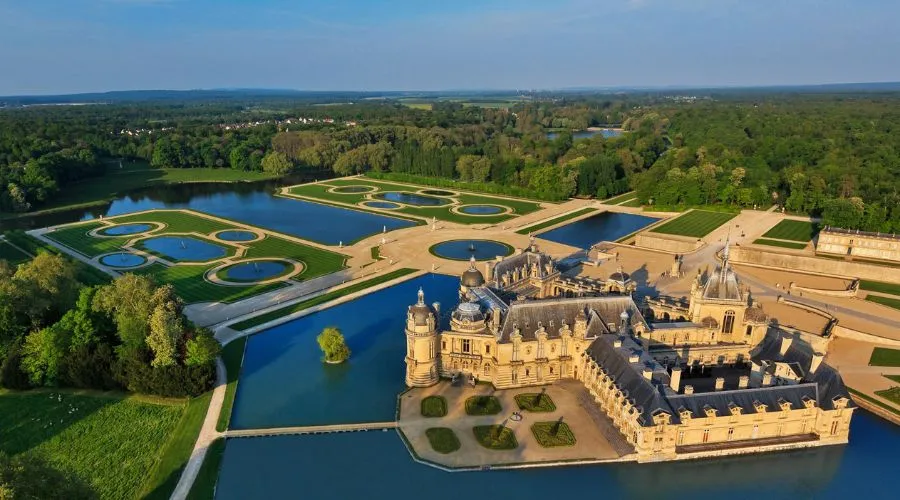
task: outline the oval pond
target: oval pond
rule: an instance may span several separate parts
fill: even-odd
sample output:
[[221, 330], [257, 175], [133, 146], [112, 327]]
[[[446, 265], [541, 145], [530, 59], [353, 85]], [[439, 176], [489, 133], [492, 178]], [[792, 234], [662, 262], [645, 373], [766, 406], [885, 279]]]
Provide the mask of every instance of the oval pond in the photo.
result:
[[426, 195], [437, 196], [452, 196], [456, 194], [455, 192], [440, 190], [423, 190], [419, 192]]
[[412, 193], [400, 192], [387, 192], [376, 195], [380, 198], [385, 200], [418, 206], [439, 206], [447, 204], [451, 201], [450, 200]]
[[498, 214], [507, 210], [503, 207], [492, 205], [466, 205], [458, 208], [458, 212], [470, 215], [489, 215]]
[[143, 248], [173, 262], [184, 261], [207, 261], [222, 258], [227, 254], [227, 249], [222, 246], [191, 237], [173, 236], [161, 236], [144, 240], [139, 243]]
[[384, 201], [369, 201], [362, 203], [366, 207], [382, 209], [396, 209], [401, 208], [401, 205], [392, 202]]
[[152, 229], [154, 226], [150, 224], [140, 223], [136, 223], [134, 224], [122, 224], [103, 229], [98, 232], [100, 235], [109, 236], [120, 236], [137, 234], [146, 232]]
[[489, 240], [476, 240], [453, 240], [440, 243], [432, 246], [429, 251], [435, 255], [442, 258], [454, 260], [469, 260], [474, 255], [475, 259], [481, 261], [494, 259], [497, 256], [507, 256], [513, 253], [513, 248], [506, 244], [500, 242]]
[[215, 238], [226, 241], [241, 242], [252, 241], [258, 238], [257, 234], [251, 231], [239, 230], [227, 230], [216, 233]]
[[138, 266], [143, 264], [148, 260], [143, 256], [126, 252], [121, 252], [107, 255], [100, 258], [100, 263], [106, 266], [118, 268], [129, 268]]
[[367, 186], [343, 186], [332, 189], [332, 192], [336, 193], [345, 194], [361, 193], [375, 191], [376, 189], [375, 187]]
[[241, 282], [254, 282], [267, 280], [284, 274], [289, 271], [292, 267], [289, 263], [282, 261], [254, 261], [235, 264], [219, 271], [218, 276], [226, 281]]

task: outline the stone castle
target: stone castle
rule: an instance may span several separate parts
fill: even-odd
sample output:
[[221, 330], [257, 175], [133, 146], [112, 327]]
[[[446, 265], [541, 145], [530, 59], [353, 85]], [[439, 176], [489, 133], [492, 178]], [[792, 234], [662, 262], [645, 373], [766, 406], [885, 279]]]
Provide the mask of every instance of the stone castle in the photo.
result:
[[727, 243], [720, 263], [709, 275], [697, 274], [688, 302], [667, 298], [647, 299], [640, 308], [631, 295], [637, 288], [630, 276], [620, 270], [604, 281], [562, 276], [550, 257], [534, 246], [486, 266], [484, 274], [476, 268], [474, 260], [461, 277], [458, 306], [449, 314], [449, 329], [438, 304], [427, 305], [422, 289], [407, 314], [406, 384], [411, 387], [429, 387], [444, 378], [489, 382], [498, 389], [550, 384], [561, 379], [579, 380], [622, 435], [634, 447], [640, 461], [667, 460], [698, 455], [743, 453], [847, 442], [851, 417], [855, 408], [837, 372], [806, 344], [770, 327], [767, 316], [741, 284], [729, 264]]

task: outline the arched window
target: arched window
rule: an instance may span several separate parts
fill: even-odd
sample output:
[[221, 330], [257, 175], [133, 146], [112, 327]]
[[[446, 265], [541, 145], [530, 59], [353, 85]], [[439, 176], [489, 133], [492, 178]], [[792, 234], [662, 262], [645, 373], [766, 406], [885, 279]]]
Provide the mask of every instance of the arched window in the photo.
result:
[[728, 310], [725, 314], [723, 323], [722, 328], [722, 333], [728, 334], [732, 333], [734, 325], [735, 316], [735, 312], [732, 310]]

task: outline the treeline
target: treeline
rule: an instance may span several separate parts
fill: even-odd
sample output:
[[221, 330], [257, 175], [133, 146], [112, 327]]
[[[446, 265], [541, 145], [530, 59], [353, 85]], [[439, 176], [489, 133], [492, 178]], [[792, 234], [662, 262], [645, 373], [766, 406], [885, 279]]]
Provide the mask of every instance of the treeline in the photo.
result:
[[11, 389], [26, 389], [34, 387], [67, 387], [106, 390], [124, 390], [170, 397], [196, 396], [210, 389], [215, 381], [215, 359], [221, 348], [209, 330], [194, 327], [183, 315], [183, 303], [170, 285], [158, 286], [150, 277], [127, 274], [108, 284], [96, 286], [84, 286], [77, 279], [74, 265], [63, 256], [41, 252], [32, 260], [13, 269], [6, 261], [0, 260], [0, 386]]

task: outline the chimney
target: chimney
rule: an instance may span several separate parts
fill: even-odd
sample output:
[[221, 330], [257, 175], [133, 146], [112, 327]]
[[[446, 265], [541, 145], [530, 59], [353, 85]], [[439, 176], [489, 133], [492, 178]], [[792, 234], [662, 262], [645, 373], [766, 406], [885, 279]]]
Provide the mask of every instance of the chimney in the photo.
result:
[[616, 338], [613, 343], [613, 347], [616, 348], [621, 348], [622, 346], [622, 342], [620, 338]]
[[677, 393], [679, 389], [682, 370], [678, 365], [672, 368], [670, 375], [670, 385], [671, 389]]
[[629, 357], [629, 362], [631, 363], [635, 363], [639, 362], [640, 358], [639, 354], [633, 353], [631, 353]]
[[686, 395], [690, 395], [694, 394], [694, 387], [691, 385], [685, 385], [684, 390], [684, 394]]
[[762, 386], [765, 387], [772, 385], [772, 375], [768, 373], [764, 373], [762, 379]]
[[781, 338], [781, 344], [780, 353], [783, 357], [784, 356], [790, 348], [790, 347], [792, 343], [792, 338], [785, 336]]
[[747, 376], [740, 376], [739, 379], [739, 386], [738, 384], [739, 389], [744, 389], [748, 388], [749, 384], [749, 377]]
[[653, 370], [652, 369], [648, 367], [644, 367], [642, 371], [642, 374], [645, 379], [649, 381], [652, 381]]
[[724, 389], [724, 381], [725, 381], [723, 377], [717, 377], [715, 380], [715, 391], [720, 391]]
[[809, 371], [810, 374], [814, 374], [817, 370], [821, 364], [824, 358], [824, 354], [820, 352], [815, 352], [812, 357], [810, 366]]

